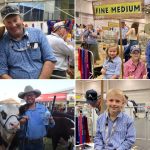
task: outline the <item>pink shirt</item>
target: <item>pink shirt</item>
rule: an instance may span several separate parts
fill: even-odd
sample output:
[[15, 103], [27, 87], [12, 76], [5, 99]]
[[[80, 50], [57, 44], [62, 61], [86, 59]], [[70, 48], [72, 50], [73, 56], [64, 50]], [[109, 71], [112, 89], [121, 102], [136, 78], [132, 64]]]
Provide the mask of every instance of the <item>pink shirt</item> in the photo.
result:
[[124, 64], [124, 73], [123, 78], [129, 78], [129, 76], [134, 76], [135, 79], [143, 79], [143, 76], [146, 75], [146, 68], [144, 63], [140, 61], [139, 62], [137, 66], [133, 64], [133, 63], [132, 59], [130, 59], [125, 63]]

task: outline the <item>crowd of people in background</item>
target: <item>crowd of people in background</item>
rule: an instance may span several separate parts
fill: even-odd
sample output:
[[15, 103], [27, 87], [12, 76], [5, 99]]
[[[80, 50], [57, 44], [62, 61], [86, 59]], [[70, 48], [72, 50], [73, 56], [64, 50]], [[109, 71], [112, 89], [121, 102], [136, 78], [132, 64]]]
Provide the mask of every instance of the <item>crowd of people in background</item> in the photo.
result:
[[[108, 29], [104, 29], [97, 24], [96, 23], [94, 27], [92, 24], [83, 25], [85, 24], [79, 24], [81, 25], [76, 24], [76, 39], [78, 44], [79, 40], [81, 42], [81, 46], [85, 49], [87, 49], [93, 53], [94, 57], [94, 65], [98, 64], [102, 69], [101, 71], [100, 69], [100, 76], [102, 73], [103, 77], [103, 79], [116, 79], [120, 78], [129, 79], [149, 79], [150, 77], [150, 65], [149, 60], [150, 60], [149, 56], [150, 48], [149, 44], [150, 39], [147, 43], [144, 44], [148, 46], [145, 49], [141, 48], [140, 42], [140, 38], [139, 23], [137, 22], [133, 22], [130, 27], [126, 24], [124, 20], [121, 20], [121, 24], [122, 38], [121, 36], [122, 42], [120, 39], [120, 31], [119, 26]], [[100, 58], [101, 53], [99, 45], [100, 41], [103, 45], [103, 49], [105, 52], [106, 59], [103, 63], [103, 64], [97, 62], [101, 57]], [[105, 46], [104, 42], [105, 36], [109, 33], [113, 36], [114, 42], [110, 43]], [[115, 47], [116, 51], [115, 54], [110, 54], [110, 51]], [[123, 55], [121, 53], [121, 45], [122, 43]], [[117, 58], [118, 58], [118, 62], [113, 61]], [[123, 73], [121, 69], [123, 63]], [[145, 59], [141, 59], [141, 54], [144, 58]], [[122, 60], [120, 56], [123, 56]], [[108, 65], [106, 66], [106, 61]], [[107, 75], [108, 72], [108, 77]]]

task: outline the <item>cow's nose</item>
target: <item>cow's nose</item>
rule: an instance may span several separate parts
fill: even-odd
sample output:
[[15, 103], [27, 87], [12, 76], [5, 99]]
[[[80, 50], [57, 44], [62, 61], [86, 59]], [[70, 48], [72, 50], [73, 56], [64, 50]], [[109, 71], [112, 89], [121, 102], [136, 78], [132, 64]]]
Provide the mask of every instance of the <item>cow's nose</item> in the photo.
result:
[[15, 123], [10, 123], [10, 126], [13, 128], [18, 129], [19, 127], [19, 123], [17, 122], [13, 122]]

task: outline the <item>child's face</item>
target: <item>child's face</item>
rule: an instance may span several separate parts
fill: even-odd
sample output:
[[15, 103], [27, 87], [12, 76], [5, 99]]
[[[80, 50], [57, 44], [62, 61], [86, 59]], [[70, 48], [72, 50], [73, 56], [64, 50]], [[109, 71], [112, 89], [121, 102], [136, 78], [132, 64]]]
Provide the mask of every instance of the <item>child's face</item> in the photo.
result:
[[135, 51], [131, 53], [131, 56], [133, 60], [139, 60], [140, 59], [140, 55], [139, 51]]
[[117, 95], [112, 95], [108, 97], [106, 103], [108, 110], [110, 114], [116, 114], [116, 115], [120, 112], [121, 112], [122, 109], [124, 105], [124, 101], [121, 96]]
[[114, 58], [117, 56], [117, 48], [116, 47], [112, 47], [108, 49], [108, 56], [113, 59]]

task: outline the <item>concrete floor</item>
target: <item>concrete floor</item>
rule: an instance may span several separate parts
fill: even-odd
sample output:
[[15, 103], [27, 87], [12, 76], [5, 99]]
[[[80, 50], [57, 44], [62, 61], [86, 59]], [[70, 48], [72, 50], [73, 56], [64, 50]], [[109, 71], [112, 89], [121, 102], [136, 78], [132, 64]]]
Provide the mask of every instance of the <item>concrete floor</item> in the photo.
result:
[[150, 150], [150, 120], [145, 118], [141, 118], [139, 119], [135, 119], [135, 123], [136, 131], [137, 139], [135, 145], [137, 146], [136, 149], [139, 150]]

